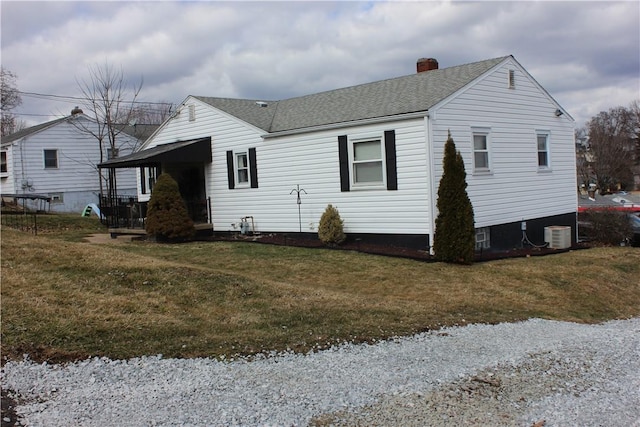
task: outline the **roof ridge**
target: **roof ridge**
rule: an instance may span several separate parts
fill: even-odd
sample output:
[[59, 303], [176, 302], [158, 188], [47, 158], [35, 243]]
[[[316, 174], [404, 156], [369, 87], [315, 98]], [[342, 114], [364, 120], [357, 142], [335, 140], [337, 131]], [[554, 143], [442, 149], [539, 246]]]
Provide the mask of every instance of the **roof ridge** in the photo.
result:
[[422, 111], [426, 111], [438, 102], [445, 98], [512, 56], [509, 55], [433, 70], [364, 83], [267, 102], [269, 108], [257, 108], [250, 104], [261, 101], [253, 99], [193, 96], [194, 97], [243, 121], [270, 133], [318, 126]]

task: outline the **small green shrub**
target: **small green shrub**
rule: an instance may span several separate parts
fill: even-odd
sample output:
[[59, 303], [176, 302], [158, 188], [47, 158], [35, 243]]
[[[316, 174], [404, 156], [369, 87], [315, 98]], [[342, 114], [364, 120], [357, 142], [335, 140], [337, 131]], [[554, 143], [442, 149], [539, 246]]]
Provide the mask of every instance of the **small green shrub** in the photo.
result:
[[319, 223], [318, 234], [320, 240], [327, 245], [338, 245], [345, 241], [346, 237], [344, 230], [344, 226], [343, 221], [340, 217], [338, 210], [330, 204], [329, 204], [322, 215]]
[[147, 217], [145, 227], [148, 234], [161, 241], [181, 241], [191, 239], [195, 234], [195, 229], [193, 221], [189, 217], [185, 204], [180, 194], [177, 182], [168, 173], [163, 173], [158, 178], [153, 189], [148, 205]]

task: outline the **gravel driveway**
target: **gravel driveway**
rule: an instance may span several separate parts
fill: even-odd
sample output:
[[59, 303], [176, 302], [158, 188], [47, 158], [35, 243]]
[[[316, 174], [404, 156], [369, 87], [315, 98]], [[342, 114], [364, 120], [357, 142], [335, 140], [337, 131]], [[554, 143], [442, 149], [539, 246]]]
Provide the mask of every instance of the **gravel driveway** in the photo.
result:
[[20, 402], [17, 411], [26, 426], [303, 426], [307, 425], [418, 426], [490, 425], [495, 426], [578, 426], [640, 426], [640, 317], [594, 325], [585, 325], [536, 319], [518, 323], [456, 327], [370, 345], [344, 345], [308, 355], [280, 354], [251, 360], [220, 361], [208, 359], [167, 359], [157, 356], [125, 360], [93, 359], [65, 365], [36, 364], [29, 361], [7, 363], [2, 370], [2, 387], [16, 392]]

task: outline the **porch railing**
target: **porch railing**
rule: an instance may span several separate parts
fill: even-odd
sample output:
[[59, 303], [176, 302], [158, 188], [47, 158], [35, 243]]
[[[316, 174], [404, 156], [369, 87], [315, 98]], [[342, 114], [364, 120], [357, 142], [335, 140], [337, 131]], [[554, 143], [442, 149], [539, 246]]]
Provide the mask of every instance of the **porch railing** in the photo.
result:
[[[103, 223], [112, 228], [144, 229], [147, 213], [147, 202], [139, 202], [135, 196], [120, 196], [113, 198], [102, 196], [100, 199], [101, 203], [100, 208]], [[210, 198], [197, 200], [189, 200], [185, 202], [189, 216], [196, 224], [209, 223], [210, 213]]]

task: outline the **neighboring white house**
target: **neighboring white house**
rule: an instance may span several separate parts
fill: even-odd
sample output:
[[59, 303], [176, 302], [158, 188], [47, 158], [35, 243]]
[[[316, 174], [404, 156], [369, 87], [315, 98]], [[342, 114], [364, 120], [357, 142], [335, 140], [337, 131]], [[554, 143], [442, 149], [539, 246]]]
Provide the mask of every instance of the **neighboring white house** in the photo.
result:
[[[50, 198], [50, 211], [61, 212], [81, 212], [88, 203], [99, 203], [100, 186], [97, 164], [115, 154], [105, 147], [101, 158], [98, 140], [83, 129], [95, 129], [95, 123], [76, 108], [71, 115], [28, 128], [2, 138], [0, 149], [2, 168], [0, 172], [0, 190], [4, 199], [17, 196], [29, 202], [28, 196], [38, 196]], [[118, 194], [136, 196], [136, 175], [134, 170], [122, 170], [116, 174]], [[120, 133], [117, 139], [118, 147], [116, 155], [129, 155], [141, 141], [125, 133]], [[107, 184], [103, 182], [103, 192]]]
[[[511, 55], [494, 59], [441, 69], [434, 59], [419, 60], [416, 74], [279, 101], [234, 99], [188, 96], [175, 113], [145, 143], [141, 150], [127, 157], [102, 163], [105, 168], [138, 167], [140, 201], [148, 200], [154, 179], [160, 171], [170, 173], [192, 197], [209, 198], [209, 221], [214, 232], [238, 232], [242, 219], [250, 216], [255, 232], [317, 233], [318, 221], [329, 203], [338, 208], [348, 236], [426, 248], [432, 246], [436, 215], [437, 190], [442, 171], [443, 149], [449, 130], [465, 162], [469, 195], [474, 207], [478, 249], [502, 249], [520, 246], [524, 236], [537, 245], [544, 242], [544, 226], [570, 226], [575, 241], [577, 207], [574, 120]], [[298, 205], [297, 188], [304, 190]]]

